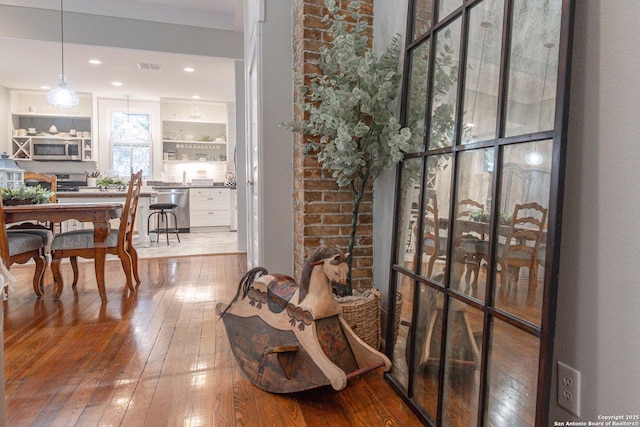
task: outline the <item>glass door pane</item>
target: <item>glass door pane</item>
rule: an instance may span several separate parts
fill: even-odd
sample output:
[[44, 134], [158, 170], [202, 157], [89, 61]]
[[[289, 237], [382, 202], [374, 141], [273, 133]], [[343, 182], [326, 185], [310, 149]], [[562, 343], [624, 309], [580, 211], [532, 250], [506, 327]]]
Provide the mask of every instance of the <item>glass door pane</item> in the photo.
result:
[[457, 194], [456, 209], [453, 236], [453, 257], [450, 287], [481, 300], [485, 299], [487, 279], [487, 264], [489, 255], [490, 225], [490, 217], [492, 193], [494, 148], [462, 152], [459, 157], [459, 165], [457, 169]]
[[472, 427], [477, 425], [477, 414], [479, 402], [480, 370], [480, 360], [483, 331], [483, 313], [460, 301], [450, 299], [447, 330], [447, 339], [444, 384], [443, 426]]
[[437, 414], [440, 364], [440, 354], [442, 343], [443, 318], [442, 314], [443, 300], [442, 293], [424, 284], [420, 284], [419, 293], [419, 302], [416, 335], [414, 369], [413, 373], [414, 383], [413, 392], [414, 398], [418, 404], [431, 418], [435, 419]]
[[462, 144], [493, 139], [496, 137], [497, 112], [502, 41], [503, 1], [493, 0], [486, 0], [471, 10], [466, 65], [466, 76], [464, 97], [463, 132]]
[[504, 148], [503, 163], [503, 171], [501, 178], [500, 206], [496, 255], [497, 270], [496, 277], [495, 305], [513, 315], [537, 325], [541, 325], [544, 276], [544, 269], [549, 198], [552, 139], [508, 146]]
[[411, 131], [411, 136], [409, 152], [419, 152], [423, 150], [424, 142], [424, 131], [426, 112], [426, 107], [428, 76], [428, 64], [429, 58], [430, 40], [428, 39], [410, 52], [410, 68], [408, 90], [408, 95], [406, 105], [406, 122], [405, 126], [409, 127]]
[[433, 17], [434, 0], [416, 0], [414, 5], [413, 24], [413, 39], [415, 40], [419, 38], [430, 30], [432, 25]]
[[403, 161], [401, 173], [401, 186], [399, 196], [398, 224], [396, 261], [398, 265], [410, 271], [415, 272], [419, 243], [417, 242], [420, 193], [421, 191], [420, 182], [422, 158], [413, 158]]
[[431, 118], [431, 129], [428, 148], [433, 149], [453, 146], [455, 131], [455, 114], [457, 102], [457, 89], [461, 27], [461, 19], [457, 19], [436, 34], [436, 43], [434, 79], [431, 100], [432, 107]]
[[441, 20], [447, 16], [457, 8], [462, 5], [462, 0], [438, 0], [438, 20]]
[[500, 320], [495, 320], [492, 330], [491, 350], [489, 358], [488, 377], [488, 406], [485, 416], [485, 425], [492, 426], [513, 426], [526, 427], [535, 425], [536, 393], [537, 388], [538, 368], [539, 342], [538, 338]]
[[444, 283], [444, 270], [447, 259], [448, 240], [447, 233], [447, 222], [439, 220], [449, 218], [449, 210], [451, 183], [451, 154], [442, 154], [444, 155], [431, 156], [427, 158], [427, 169], [425, 179], [423, 195], [422, 229], [421, 238], [421, 263], [419, 271], [420, 275]]
[[560, 23], [562, 0], [535, 2], [524, 0], [515, 0], [514, 4], [511, 48], [508, 75], [508, 97], [505, 136], [514, 136], [544, 131], [553, 129], [556, 98], [556, 82], [558, 66]]

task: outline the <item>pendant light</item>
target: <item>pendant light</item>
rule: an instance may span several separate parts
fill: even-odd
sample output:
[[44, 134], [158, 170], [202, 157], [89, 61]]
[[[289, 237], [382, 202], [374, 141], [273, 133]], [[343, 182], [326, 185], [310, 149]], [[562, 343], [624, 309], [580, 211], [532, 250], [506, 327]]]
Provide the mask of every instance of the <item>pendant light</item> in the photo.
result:
[[71, 107], [76, 106], [79, 102], [79, 97], [70, 87], [67, 81], [67, 77], [64, 71], [64, 23], [63, 0], [60, 0], [61, 38], [61, 73], [59, 76], [58, 86], [49, 91], [47, 97], [49, 103], [55, 106], [62, 107]]

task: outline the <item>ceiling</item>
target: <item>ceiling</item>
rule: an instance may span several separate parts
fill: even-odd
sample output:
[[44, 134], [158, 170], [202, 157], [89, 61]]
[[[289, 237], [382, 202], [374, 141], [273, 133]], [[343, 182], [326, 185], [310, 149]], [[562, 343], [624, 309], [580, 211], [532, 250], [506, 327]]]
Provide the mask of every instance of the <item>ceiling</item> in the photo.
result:
[[[206, 100], [233, 102], [235, 98], [235, 61], [231, 59], [163, 52], [64, 43], [65, 71], [73, 91], [93, 93], [95, 97], [123, 98], [130, 95], [131, 99], [190, 98], [195, 95]], [[242, 0], [111, 0], [107, 2], [100, 0], [65, 0], [64, 11], [148, 20], [185, 25], [219, 28], [235, 21], [242, 21]], [[41, 89], [42, 85], [55, 86], [60, 72], [60, 43], [30, 40], [0, 38], [0, 57], [8, 59], [0, 62], [0, 85], [10, 88], [29, 89]], [[21, 0], [17, 1], [0, 1], [0, 4], [25, 6], [59, 10], [60, 2], [51, 0]], [[160, 70], [140, 68], [138, 64], [148, 64], [159, 65]], [[99, 59], [103, 64], [91, 65], [88, 59]], [[203, 23], [194, 21], [194, 16], [205, 18]], [[196, 71], [188, 73], [184, 71], [184, 67], [191, 67]], [[126, 7], [104, 8], [104, 4], [117, 7], [120, 3]], [[123, 86], [112, 86], [113, 81], [121, 82]], [[214, 20], [221, 20], [224, 25], [216, 25]], [[233, 30], [238, 31], [237, 24]]]

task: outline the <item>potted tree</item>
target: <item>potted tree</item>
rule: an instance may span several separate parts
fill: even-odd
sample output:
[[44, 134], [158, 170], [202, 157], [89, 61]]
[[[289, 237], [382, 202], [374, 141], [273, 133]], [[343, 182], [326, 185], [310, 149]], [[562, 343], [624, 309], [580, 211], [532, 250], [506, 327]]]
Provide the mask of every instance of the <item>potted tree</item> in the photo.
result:
[[[398, 95], [401, 78], [399, 70], [400, 39], [398, 34], [381, 55], [377, 56], [369, 47], [369, 39], [366, 34], [367, 23], [360, 12], [360, 1], [351, 1], [347, 7], [350, 17], [340, 14], [335, 0], [324, 0], [330, 15], [324, 16], [324, 22], [331, 22], [328, 30], [330, 43], [320, 49], [320, 73], [311, 75], [309, 84], [300, 86], [304, 120], [281, 124], [293, 132], [310, 136], [303, 150], [304, 155], [316, 155], [322, 168], [330, 173], [340, 188], [349, 188], [353, 197], [350, 233], [347, 252], [354, 254], [360, 204], [365, 194], [376, 176], [385, 168], [391, 166], [403, 158], [403, 154], [410, 146], [411, 130], [400, 125], [394, 114], [393, 102]], [[374, 288], [361, 298], [353, 297], [352, 278], [352, 256], [348, 260], [349, 270], [346, 287], [338, 289], [345, 319], [357, 335], [372, 347], [377, 348], [380, 344], [380, 293]]]
[[[378, 57], [369, 47], [369, 40], [366, 34], [367, 23], [360, 12], [360, 1], [351, 1], [348, 6], [349, 17], [339, 13], [335, 0], [324, 0], [330, 15], [324, 16], [324, 22], [332, 22], [328, 30], [330, 43], [320, 49], [320, 73], [311, 75], [310, 84], [300, 86], [305, 120], [283, 123], [285, 127], [295, 132], [311, 136], [303, 150], [305, 155], [317, 155], [321, 167], [329, 172], [340, 188], [350, 188], [353, 198], [353, 203], [350, 234], [347, 251], [352, 254], [355, 244], [360, 204], [364, 195], [374, 178], [384, 169], [401, 160], [411, 138], [410, 128], [402, 128], [394, 114], [393, 102], [398, 95], [401, 77], [398, 68], [400, 51], [399, 36], [394, 37], [384, 52]], [[353, 293], [351, 282], [352, 261], [350, 258], [348, 279], [344, 293], [349, 296]]]

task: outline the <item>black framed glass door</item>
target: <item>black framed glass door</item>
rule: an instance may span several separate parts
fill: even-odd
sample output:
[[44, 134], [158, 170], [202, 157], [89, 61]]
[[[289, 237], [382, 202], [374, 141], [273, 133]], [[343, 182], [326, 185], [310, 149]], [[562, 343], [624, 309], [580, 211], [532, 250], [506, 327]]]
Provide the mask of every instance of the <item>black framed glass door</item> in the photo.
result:
[[412, 148], [398, 168], [390, 294], [401, 294], [402, 298], [390, 300], [387, 351], [394, 364], [386, 378], [428, 424], [441, 426], [546, 425], [549, 402], [557, 278], [564, 157], [567, 119], [570, 46], [573, 0], [412, 0], [409, 8], [402, 102], [402, 122], [412, 130]]

